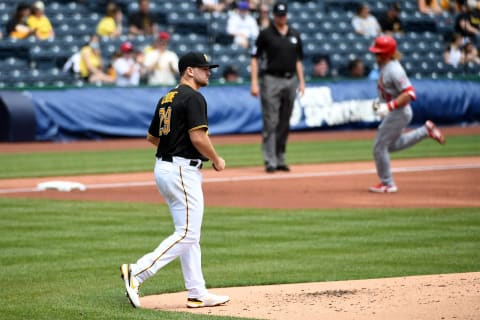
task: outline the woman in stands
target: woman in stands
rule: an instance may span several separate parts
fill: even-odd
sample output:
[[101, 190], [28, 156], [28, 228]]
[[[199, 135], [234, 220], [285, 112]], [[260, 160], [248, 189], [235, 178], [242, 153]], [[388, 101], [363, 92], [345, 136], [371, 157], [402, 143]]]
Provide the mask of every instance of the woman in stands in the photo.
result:
[[382, 31], [377, 19], [370, 12], [370, 7], [365, 3], [363, 3], [358, 6], [356, 13], [353, 17], [351, 22], [354, 30], [356, 33], [365, 37], [375, 37], [379, 35]]
[[34, 30], [30, 29], [26, 22], [28, 17], [31, 13], [29, 4], [24, 3], [19, 3], [13, 16], [6, 24], [6, 35], [13, 39], [23, 39], [33, 34], [34, 34]]
[[32, 6], [30, 15], [27, 19], [27, 24], [30, 29], [34, 30], [36, 37], [40, 40], [45, 40], [54, 38], [54, 31], [49, 19], [44, 13], [45, 9], [45, 4], [41, 1], [36, 1]]
[[99, 38], [97, 35], [93, 35], [90, 40], [88, 44], [83, 47], [80, 52], [80, 74], [83, 79], [91, 83], [112, 83], [115, 81], [114, 77], [108, 74], [103, 71], [103, 63], [101, 54], [100, 49]]
[[123, 14], [121, 10], [117, 6], [115, 3], [112, 2], [107, 5], [106, 12], [105, 16], [98, 23], [96, 31], [98, 35], [102, 37], [117, 38], [122, 34], [122, 26]]
[[418, 8], [418, 9], [421, 13], [426, 14], [433, 15], [440, 14], [444, 11], [449, 11], [451, 8], [450, 1], [446, 0], [417, 0]]
[[467, 42], [463, 47], [463, 55], [465, 63], [467, 63], [480, 64], [480, 58], [479, 53], [477, 48], [473, 43], [469, 42]]
[[461, 34], [457, 33], [453, 33], [451, 41], [445, 49], [443, 54], [444, 60], [445, 63], [453, 66], [456, 67], [460, 64], [463, 64], [464, 62], [462, 50], [463, 42], [463, 38]]

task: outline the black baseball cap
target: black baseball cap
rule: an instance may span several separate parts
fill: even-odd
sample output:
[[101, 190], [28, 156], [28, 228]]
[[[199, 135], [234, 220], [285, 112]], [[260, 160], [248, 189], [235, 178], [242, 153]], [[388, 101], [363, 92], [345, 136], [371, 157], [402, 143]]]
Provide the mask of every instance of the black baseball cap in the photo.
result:
[[286, 15], [288, 11], [288, 7], [286, 2], [277, 2], [273, 7], [273, 14], [277, 16], [284, 16]]
[[210, 64], [209, 58], [206, 54], [199, 52], [190, 52], [184, 55], [179, 59], [178, 68], [181, 74], [187, 67], [207, 67], [211, 69], [220, 66], [217, 64]]

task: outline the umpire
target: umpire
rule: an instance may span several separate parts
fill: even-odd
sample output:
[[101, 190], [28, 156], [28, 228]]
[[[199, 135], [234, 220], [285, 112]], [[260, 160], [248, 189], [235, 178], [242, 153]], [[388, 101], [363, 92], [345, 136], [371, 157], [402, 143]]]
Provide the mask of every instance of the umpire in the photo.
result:
[[[260, 94], [261, 99], [263, 122], [263, 140], [262, 149], [266, 173], [272, 173], [278, 170], [283, 171], [290, 171], [285, 161], [286, 146], [290, 125], [290, 119], [297, 91], [303, 96], [305, 85], [302, 62], [303, 56], [302, 44], [299, 32], [288, 26], [287, 9], [286, 2], [277, 2], [273, 8], [273, 23], [267, 28], [261, 31], [257, 39], [251, 55], [251, 94], [256, 97]], [[262, 64], [261, 83], [259, 87], [260, 62]]]

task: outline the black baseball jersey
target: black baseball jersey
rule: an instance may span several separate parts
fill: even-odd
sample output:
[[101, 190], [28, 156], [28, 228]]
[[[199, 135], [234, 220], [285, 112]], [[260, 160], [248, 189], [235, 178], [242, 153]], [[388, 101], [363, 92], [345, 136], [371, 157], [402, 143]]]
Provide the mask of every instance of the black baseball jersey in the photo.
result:
[[208, 159], [201, 155], [193, 145], [189, 136], [189, 131], [201, 128], [201, 129], [208, 130], [207, 109], [206, 99], [197, 91], [187, 85], [181, 85], [171, 90], [159, 100], [148, 131], [149, 135], [160, 138], [160, 142], [157, 150], [156, 157], [169, 156], [178, 156], [191, 159], [200, 159], [206, 161]]
[[296, 62], [299, 60], [303, 60], [303, 47], [299, 32], [289, 26], [287, 34], [282, 36], [273, 24], [261, 31], [256, 41], [255, 47], [252, 53], [252, 56], [260, 59], [266, 57], [266, 72], [277, 73], [296, 73]]

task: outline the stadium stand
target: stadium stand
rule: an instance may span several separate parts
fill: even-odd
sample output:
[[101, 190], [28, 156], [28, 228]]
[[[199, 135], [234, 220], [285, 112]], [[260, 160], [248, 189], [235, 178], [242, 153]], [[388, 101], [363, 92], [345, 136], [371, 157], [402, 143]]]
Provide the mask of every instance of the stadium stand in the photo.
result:
[[[30, 38], [23, 40], [12, 40], [4, 33], [5, 25], [15, 8], [18, 1], [5, 0], [0, 3], [0, 25], [5, 36], [0, 41], [0, 88], [13, 88], [59, 86], [82, 86], [86, 84], [72, 75], [61, 71], [65, 61], [88, 41], [88, 37], [95, 32], [95, 28], [102, 15], [107, 1], [68, 1], [64, 0], [44, 1], [46, 6], [45, 11], [50, 18], [55, 31], [55, 39], [42, 41]], [[385, 12], [392, 1], [354, 0], [298, 0], [289, 2], [289, 22], [301, 32], [305, 50], [305, 62], [311, 61], [312, 56], [320, 54], [329, 54], [333, 70], [332, 74], [338, 74], [338, 69], [348, 61], [355, 58], [362, 58], [368, 68], [374, 67], [374, 58], [367, 50], [373, 39], [367, 39], [354, 33], [350, 21], [359, 3], [367, 3], [375, 15]], [[228, 12], [214, 14], [198, 12], [195, 0], [176, 1], [172, 0], [150, 0], [151, 9], [157, 16], [160, 30], [168, 31], [172, 36], [169, 47], [179, 55], [191, 50], [205, 51], [221, 63], [237, 64], [241, 77], [249, 80], [249, 50], [232, 44], [232, 38], [224, 33]], [[402, 9], [401, 17], [405, 24], [405, 33], [395, 36], [403, 55], [402, 62], [412, 78], [439, 78], [480, 77], [480, 66], [473, 64], [464, 65], [456, 68], [443, 64], [442, 55], [448, 34], [453, 30], [454, 13], [445, 12], [440, 16], [435, 18], [419, 13], [417, 9], [416, 0], [401, 0]], [[126, 35], [114, 40], [101, 39], [102, 54], [106, 60], [110, 60], [121, 42], [125, 40]], [[137, 1], [117, 0], [116, 2], [122, 9], [125, 20], [129, 13], [138, 9]], [[148, 37], [139, 37], [131, 40], [138, 49], [148, 45], [153, 41]], [[310, 68], [305, 68], [306, 80], [310, 79]]]

